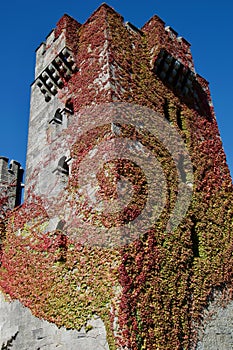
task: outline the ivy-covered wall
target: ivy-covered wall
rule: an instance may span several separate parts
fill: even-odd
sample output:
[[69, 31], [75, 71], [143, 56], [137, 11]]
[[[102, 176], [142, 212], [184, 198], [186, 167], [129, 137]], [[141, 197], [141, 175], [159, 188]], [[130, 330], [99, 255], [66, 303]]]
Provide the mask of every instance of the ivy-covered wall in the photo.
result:
[[[3, 234], [1, 273], [1, 289], [13, 299], [18, 299], [37, 316], [69, 329], [80, 329], [94, 315], [99, 315], [105, 324], [110, 349], [160, 349], [195, 349], [204, 309], [212, 300], [215, 290], [221, 290], [222, 303], [226, 304], [231, 297], [232, 283], [232, 252], [233, 248], [232, 225], [232, 184], [213, 109], [207, 82], [196, 74], [192, 84], [196, 93], [195, 101], [192, 95], [184, 96], [156, 74], [156, 64], [160, 52], [164, 49], [189, 72], [193, 72], [193, 64], [189, 44], [183, 39], [178, 39], [173, 30], [164, 28], [164, 23], [155, 15], [141, 30], [123, 22], [123, 18], [107, 5], [102, 5], [82, 26], [66, 15], [58, 22], [53, 46], [61, 35], [65, 35], [66, 44], [73, 52], [78, 69], [69, 80], [63, 79], [64, 86], [50, 102], [46, 103], [33, 86], [30, 143], [39, 125], [45, 135], [51, 115], [45, 118], [46, 113], [55, 112], [54, 107], [65, 105], [68, 99], [72, 101], [73, 113], [69, 117], [68, 127], [57, 134], [54, 140], [42, 139], [43, 156], [34, 164], [27, 177], [27, 201], [8, 217]], [[120, 124], [121, 135], [131, 140], [137, 140], [154, 154], [161, 164], [168, 184], [168, 192], [166, 205], [159, 219], [142, 235], [126, 244], [109, 246], [88, 243], [92, 232], [88, 231], [79, 236], [80, 219], [105, 227], [121, 227], [125, 220], [133, 220], [145, 203], [148, 194], [146, 182], [138, 167], [125, 160], [106, 162], [107, 171], [99, 171], [98, 175], [103, 197], [109, 201], [116, 196], [116, 184], [121, 176], [127, 177], [134, 186], [134, 196], [128, 211], [119, 212], [115, 215], [98, 216], [89, 206], [81, 201], [79, 190], [79, 167], [84, 157], [99, 143], [113, 139], [112, 124], [107, 123], [92, 129], [81, 138], [77, 138], [76, 118], [81, 118], [82, 111], [89, 112], [93, 106], [118, 102], [142, 106], [156, 112], [174, 128], [185, 144], [192, 161], [194, 178], [192, 198], [186, 215], [175, 230], [167, 230], [167, 223], [177, 195], [177, 174], [174, 170], [174, 161], [162, 144], [148, 133], [139, 133], [135, 128]], [[38, 190], [38, 177], [43, 169], [53, 170], [52, 165], [64, 148], [72, 159], [70, 175], [54, 201], [49, 199], [49, 192], [42, 196]], [[51, 225], [51, 218], [62, 219], [62, 212], [66, 220], [63, 226]], [[39, 107], [43, 113], [43, 124], [40, 118], [34, 118], [34, 110]], [[51, 178], [43, 178], [46, 183]]]

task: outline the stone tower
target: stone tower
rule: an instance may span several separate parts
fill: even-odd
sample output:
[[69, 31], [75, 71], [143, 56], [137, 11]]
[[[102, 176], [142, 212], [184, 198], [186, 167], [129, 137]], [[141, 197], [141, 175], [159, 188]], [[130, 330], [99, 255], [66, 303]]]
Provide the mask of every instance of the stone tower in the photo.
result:
[[[23, 337], [16, 325], [8, 340], [24, 349], [41, 346], [52, 349], [56, 346], [62, 349], [172, 349], [231, 349], [233, 337], [229, 324], [233, 323], [231, 294], [232, 286], [232, 184], [214, 113], [207, 81], [195, 72], [189, 43], [155, 15], [139, 30], [107, 5], [103, 3], [83, 25], [65, 14], [36, 51], [35, 80], [32, 85], [26, 173], [25, 204], [13, 215], [13, 225], [8, 225], [6, 238], [4, 242], [1, 274], [3, 291], [13, 299], [19, 299], [38, 319], [25, 316], [24, 333], [29, 323], [34, 325], [29, 337]], [[124, 210], [101, 212], [107, 201], [112, 209], [119, 191], [118, 182], [124, 183], [120, 190], [132, 195], [132, 201], [127, 197]], [[127, 240], [125, 228], [132, 228], [144, 209], [149, 211], [138, 225], [143, 231]], [[136, 164], [134, 156], [149, 159], [148, 167], [146, 161]], [[152, 186], [148, 180], [154, 174], [157, 182]], [[98, 185], [91, 185], [93, 177], [99, 181]], [[150, 209], [145, 202], [152, 196]], [[155, 207], [160, 214], [154, 220]], [[127, 139], [128, 143], [122, 146], [121, 139]], [[98, 143], [104, 144], [104, 148], [98, 149]], [[92, 206], [87, 203], [87, 196], [91, 199]], [[132, 187], [125, 185], [125, 177]], [[60, 334], [56, 326], [63, 327]]]

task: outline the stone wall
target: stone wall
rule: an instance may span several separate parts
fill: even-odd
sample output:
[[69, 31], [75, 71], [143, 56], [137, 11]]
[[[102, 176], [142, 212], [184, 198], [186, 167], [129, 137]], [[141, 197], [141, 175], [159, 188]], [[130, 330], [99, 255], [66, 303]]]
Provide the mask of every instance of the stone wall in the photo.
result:
[[63, 328], [59, 328], [48, 322], [40, 319], [33, 316], [29, 309], [24, 307], [19, 301], [9, 302], [5, 301], [4, 297], [0, 293], [0, 350], [7, 350], [9, 349], [14, 350], [56, 350], [107, 350], [109, 349], [106, 337], [105, 327], [101, 319], [97, 316], [92, 318], [80, 331], [70, 330]]
[[220, 302], [221, 298], [221, 293], [215, 296], [214, 301], [210, 303], [209, 307], [205, 311], [203, 315], [203, 329], [199, 333], [199, 341], [197, 345], [196, 350], [233, 350], [233, 303], [231, 300], [227, 305], [221, 306]]

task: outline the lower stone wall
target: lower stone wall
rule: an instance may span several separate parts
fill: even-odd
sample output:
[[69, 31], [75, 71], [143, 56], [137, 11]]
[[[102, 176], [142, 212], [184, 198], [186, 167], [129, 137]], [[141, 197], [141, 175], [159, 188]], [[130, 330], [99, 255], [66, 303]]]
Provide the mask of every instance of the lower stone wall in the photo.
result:
[[[110, 350], [106, 338], [106, 332], [104, 324], [98, 316], [92, 318], [87, 324], [89, 332], [83, 327], [80, 331], [70, 330], [63, 328], [59, 328], [52, 324], [44, 320], [39, 319], [32, 315], [31, 311], [23, 306], [19, 301], [9, 302], [5, 300], [2, 293], [0, 293], [0, 350], [97, 350]], [[217, 297], [217, 301], [213, 302], [206, 311], [203, 320], [203, 328], [199, 333], [199, 339], [196, 350], [233, 350], [233, 301], [229, 302], [226, 307], [219, 306]]]
[[226, 307], [220, 307], [218, 301], [221, 296], [217, 296], [214, 302], [210, 304], [208, 309], [207, 309], [203, 319], [203, 330], [199, 334], [199, 341], [196, 350], [233, 350], [233, 301], [229, 302]]
[[99, 317], [93, 317], [87, 324], [89, 331], [86, 331], [84, 327], [79, 331], [71, 330], [67, 330], [64, 328], [59, 328], [48, 322], [37, 318], [32, 315], [29, 309], [24, 307], [19, 301], [9, 302], [5, 301], [3, 294], [0, 293], [0, 350], [54, 350], [109, 350], [108, 344], [106, 338], [106, 333], [104, 324]]

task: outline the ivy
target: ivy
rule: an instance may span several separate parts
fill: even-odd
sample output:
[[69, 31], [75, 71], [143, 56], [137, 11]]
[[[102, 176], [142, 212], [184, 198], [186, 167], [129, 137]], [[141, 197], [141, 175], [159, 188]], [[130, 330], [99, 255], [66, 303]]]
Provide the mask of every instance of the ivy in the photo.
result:
[[[105, 165], [110, 175], [106, 178], [105, 171], [99, 171], [98, 178], [101, 184], [100, 196], [113, 199], [116, 194], [116, 185], [120, 176], [128, 177], [134, 187], [134, 196], [128, 212], [120, 212], [112, 216], [102, 217], [92, 208], [78, 199], [79, 185], [77, 175], [80, 163], [87, 153], [99, 142], [113, 138], [109, 124], [94, 129], [72, 145], [71, 154], [74, 160], [68, 185], [58, 202], [62, 211], [64, 204], [72, 209], [71, 216], [77, 221], [67, 222], [62, 230], [47, 231], [49, 217], [42, 199], [29, 192], [29, 199], [19, 208], [11, 213], [1, 226], [2, 244], [1, 289], [13, 299], [18, 299], [37, 316], [69, 329], [80, 329], [93, 315], [97, 314], [105, 321], [110, 349], [129, 348], [133, 350], [154, 349], [194, 349], [204, 309], [210, 301], [215, 289], [223, 290], [223, 302], [227, 302], [230, 294], [226, 292], [232, 289], [233, 266], [232, 207], [232, 185], [215, 117], [211, 108], [202, 113], [186, 105], [179, 96], [174, 95], [151, 70], [151, 50], [157, 47], [153, 60], [164, 45], [187, 66], [191, 58], [184, 43], [178, 46], [170, 40], [156, 16], [144, 26], [143, 35], [128, 32], [122, 22], [122, 18], [104, 4], [82, 27], [67, 19], [70, 33], [69, 39], [76, 53], [76, 60], [81, 70], [74, 74], [59, 96], [62, 102], [72, 95], [75, 112], [94, 101], [99, 104], [119, 100], [146, 106], [167, 117], [184, 139], [192, 159], [195, 180], [192, 201], [186, 216], [174, 232], [167, 232], [165, 228], [177, 194], [177, 174], [172, 170], [173, 160], [163, 146], [148, 133], [143, 135], [124, 125], [121, 130], [126, 138], [138, 140], [158, 157], [169, 185], [169, 196], [166, 207], [159, 219], [144, 235], [125, 245], [108, 248], [102, 246], [86, 245], [78, 238], [80, 219], [107, 227], [121, 225], [126, 215], [128, 221], [135, 218], [144, 204], [148, 189], [140, 168], [127, 161], [110, 162]], [[117, 83], [111, 75], [108, 80], [116, 87], [113, 91], [107, 89], [105, 85], [97, 88], [93, 82], [103, 70], [100, 58], [104, 45], [108, 45], [109, 59], [119, 77]], [[210, 99], [207, 84], [203, 78], [198, 78], [200, 83]], [[57, 36], [61, 33], [65, 24], [61, 20], [57, 29]], [[75, 130], [71, 130], [71, 136], [75, 137]], [[87, 238], [92, 232], [84, 232]]]

